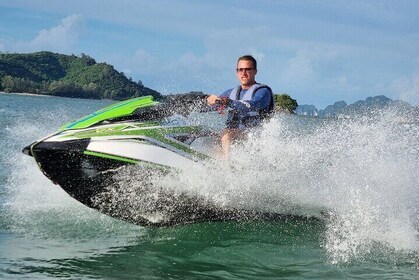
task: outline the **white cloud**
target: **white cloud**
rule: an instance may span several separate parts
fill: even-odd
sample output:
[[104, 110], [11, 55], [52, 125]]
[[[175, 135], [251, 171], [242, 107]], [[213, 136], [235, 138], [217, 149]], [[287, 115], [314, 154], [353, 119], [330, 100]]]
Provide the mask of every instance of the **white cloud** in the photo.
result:
[[176, 68], [179, 66], [181, 66], [186, 69], [194, 70], [198, 70], [203, 68], [204, 66], [205, 68], [205, 62], [203, 58], [199, 57], [192, 53], [187, 53], [183, 55], [182, 55], [176, 63], [175, 61], [175, 65], [172, 65]]
[[346, 52], [345, 47], [333, 46], [326, 44], [322, 44], [310, 42], [305, 42], [305, 44], [294, 42], [294, 48], [297, 48], [295, 56], [290, 58], [285, 65], [281, 77], [282, 80], [299, 84], [303, 82], [306, 83], [312, 83], [317, 82], [320, 78], [331, 79], [339, 82], [339, 76], [334, 76], [337, 74], [332, 72], [331, 76], [324, 75], [324, 69], [326, 69], [336, 62], [337, 59], [345, 52]]
[[217, 53], [219, 59], [217, 60], [219, 65], [226, 65], [226, 58], [234, 58], [234, 60], [238, 57], [245, 54], [252, 54], [258, 59], [262, 59], [265, 55], [260, 50], [265, 48], [270, 45], [271, 37], [275, 31], [264, 26], [254, 26], [250, 27], [246, 26], [247, 27], [232, 28], [222, 29], [208, 34], [204, 39], [204, 45], [209, 53]]
[[143, 73], [149, 73], [154, 71], [157, 67], [157, 62], [155, 58], [147, 51], [143, 49], [139, 49], [135, 52], [133, 61], [134, 65], [132, 67], [136, 69], [138, 69], [138, 73], [142, 74]]
[[295, 57], [289, 59], [285, 69], [281, 76], [281, 79], [290, 83], [309, 82], [313, 82], [316, 80], [316, 76], [313, 64], [313, 60], [307, 52], [303, 51], [298, 51]]
[[53, 27], [49, 29], [45, 29], [41, 30], [35, 38], [28, 44], [28, 48], [32, 51], [37, 50], [49, 50], [63, 52], [67, 52], [73, 50], [74, 45], [77, 41], [79, 36], [84, 28], [83, 19], [81, 15], [70, 15], [62, 20], [58, 26]]

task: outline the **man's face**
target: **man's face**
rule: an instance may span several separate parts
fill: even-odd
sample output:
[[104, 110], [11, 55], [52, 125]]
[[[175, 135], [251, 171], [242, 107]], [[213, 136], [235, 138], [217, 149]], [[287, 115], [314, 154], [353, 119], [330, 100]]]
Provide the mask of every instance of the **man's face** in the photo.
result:
[[247, 88], [255, 84], [255, 76], [258, 70], [254, 69], [253, 63], [252, 61], [244, 60], [240, 60], [237, 65], [237, 70], [236, 74], [243, 88]]

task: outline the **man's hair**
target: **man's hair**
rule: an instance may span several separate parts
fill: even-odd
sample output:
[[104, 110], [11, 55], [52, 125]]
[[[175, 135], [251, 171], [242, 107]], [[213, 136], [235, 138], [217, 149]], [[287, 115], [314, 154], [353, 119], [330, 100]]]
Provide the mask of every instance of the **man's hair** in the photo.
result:
[[249, 55], [246, 55], [239, 57], [237, 61], [237, 65], [239, 62], [239, 61], [244, 60], [248, 61], [252, 61], [253, 65], [253, 68], [257, 70], [257, 62], [255, 58], [253, 56]]

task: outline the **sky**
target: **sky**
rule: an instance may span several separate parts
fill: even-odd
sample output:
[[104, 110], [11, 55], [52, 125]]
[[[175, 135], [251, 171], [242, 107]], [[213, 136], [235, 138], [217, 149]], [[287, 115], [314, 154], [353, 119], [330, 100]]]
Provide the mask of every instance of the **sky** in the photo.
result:
[[275, 93], [285, 93], [297, 100], [298, 104], [314, 104], [319, 110], [335, 102], [343, 100], [350, 104], [371, 96], [381, 95], [419, 105], [419, 1], [414, 0], [193, 0], [38, 0], [0, 0], [0, 52], [15, 53], [29, 53], [39, 51], [50, 51], [65, 54], [87, 54], [99, 62], [107, 62], [128, 77], [164, 94], [181, 93], [195, 91], [218, 94], [238, 84], [235, 72], [237, 57], [251, 53], [258, 61], [257, 81], [269, 85]]

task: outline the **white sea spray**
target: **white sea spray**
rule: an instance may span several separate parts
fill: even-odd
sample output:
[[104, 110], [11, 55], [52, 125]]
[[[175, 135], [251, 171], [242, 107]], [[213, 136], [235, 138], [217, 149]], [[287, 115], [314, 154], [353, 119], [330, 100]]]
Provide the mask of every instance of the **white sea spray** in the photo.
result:
[[243, 208], [253, 210], [319, 217], [325, 221], [326, 228], [323, 244], [330, 263], [345, 263], [366, 258], [378, 248], [401, 251], [419, 251], [419, 226], [417, 217], [419, 197], [419, 155], [418, 122], [401, 122], [400, 112], [389, 110], [375, 112], [367, 117], [363, 116], [344, 120], [303, 118], [305, 117], [277, 116], [265, 124], [262, 129], [250, 133], [247, 140], [234, 146], [229, 160], [214, 162], [205, 168], [189, 166], [181, 175], [163, 180], [165, 186], [198, 195], [223, 207]]

